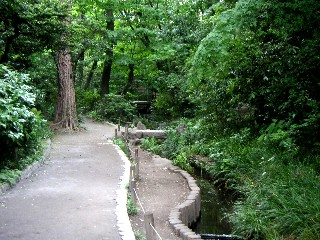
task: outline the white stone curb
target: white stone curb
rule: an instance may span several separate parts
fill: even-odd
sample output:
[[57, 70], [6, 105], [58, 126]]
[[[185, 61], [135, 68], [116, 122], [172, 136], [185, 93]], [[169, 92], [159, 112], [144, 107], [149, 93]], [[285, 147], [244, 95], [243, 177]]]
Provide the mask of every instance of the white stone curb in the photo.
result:
[[117, 205], [115, 211], [115, 213], [117, 217], [117, 226], [119, 230], [122, 240], [135, 240], [135, 238], [129, 218], [127, 211], [126, 202], [127, 204], [127, 190], [125, 185], [129, 183], [129, 179], [130, 167], [131, 163], [125, 154], [120, 148], [120, 147], [114, 144], [113, 145], [117, 151], [123, 162], [123, 166], [124, 170], [123, 175], [120, 179], [119, 189], [117, 191]]

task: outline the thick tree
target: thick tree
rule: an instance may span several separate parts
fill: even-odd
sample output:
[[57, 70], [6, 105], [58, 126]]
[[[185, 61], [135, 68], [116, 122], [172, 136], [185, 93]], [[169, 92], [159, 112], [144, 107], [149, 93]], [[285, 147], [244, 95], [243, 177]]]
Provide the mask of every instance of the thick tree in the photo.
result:
[[114, 9], [113, 5], [109, 6], [105, 14], [106, 16], [106, 21], [107, 35], [106, 40], [108, 41], [108, 45], [106, 48], [102, 74], [101, 81], [101, 93], [100, 91], [101, 96], [102, 96], [109, 93], [110, 89], [110, 82], [111, 72], [113, 61], [113, 45], [114, 45], [113, 41], [110, 37], [109, 35], [111, 35], [114, 30], [114, 12], [113, 14]]
[[[58, 74], [58, 99], [54, 123], [55, 123], [56, 127], [63, 128], [70, 130], [74, 130], [78, 128], [78, 121], [76, 109], [75, 94], [72, 69], [71, 52], [69, 47], [66, 42], [58, 52], [56, 58], [56, 62]], [[64, 21], [67, 26], [70, 22], [70, 18], [66, 18]], [[66, 40], [67, 36], [66, 34], [62, 36], [62, 40]], [[61, 0], [62, 3], [65, 0]]]

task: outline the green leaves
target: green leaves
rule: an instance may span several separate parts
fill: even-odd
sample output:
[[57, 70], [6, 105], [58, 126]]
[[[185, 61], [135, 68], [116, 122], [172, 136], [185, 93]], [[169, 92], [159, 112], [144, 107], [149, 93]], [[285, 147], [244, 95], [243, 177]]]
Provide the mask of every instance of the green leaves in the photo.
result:
[[0, 170], [0, 186], [2, 182], [3, 183], [8, 183], [12, 185], [15, 185], [19, 178], [21, 174], [21, 171], [17, 170], [2, 169], [4, 170]]
[[28, 75], [9, 70], [6, 66], [0, 65], [0, 95], [1, 99], [0, 104], [0, 141], [1, 145], [0, 147], [1, 157], [15, 157], [11, 154], [15, 153], [15, 148], [19, 147], [26, 148], [31, 142], [39, 140], [38, 132], [44, 123], [39, 114], [33, 107], [36, 96], [33, 92], [32, 88], [29, 85], [29, 79]]
[[94, 110], [89, 113], [89, 117], [90, 116], [97, 119], [98, 120], [108, 120], [114, 122], [118, 122], [119, 118], [122, 121], [131, 121], [136, 113], [136, 107], [134, 106], [122, 96], [118, 95], [111, 94], [107, 94], [98, 102], [95, 105]]
[[28, 0], [23, 2], [15, 0], [4, 0], [0, 2], [0, 38], [4, 41], [0, 41], [0, 63], [8, 63], [21, 65], [26, 66], [28, 61], [27, 57], [33, 53], [41, 51], [45, 48], [54, 48], [61, 43], [60, 40], [60, 36], [62, 32], [66, 31], [61, 20], [66, 16], [66, 10], [64, 5], [61, 5], [60, 1], [54, 0], [37, 1], [37, 2]]
[[[206, 115], [212, 114], [223, 124], [222, 128], [237, 128], [249, 125], [253, 128], [269, 125], [273, 119], [283, 119], [288, 122], [299, 124], [309, 118], [311, 112], [319, 112], [319, 96], [315, 93], [320, 91], [319, 76], [315, 69], [320, 67], [320, 60], [316, 56], [319, 50], [320, 32], [319, 24], [320, 19], [315, 12], [319, 12], [319, 4], [315, 0], [284, 2], [275, 3], [268, 0], [260, 0], [258, 1], [238, 1], [234, 7], [221, 12], [215, 17], [213, 30], [202, 40], [193, 58], [189, 86], [195, 101], [201, 108], [201, 113]], [[251, 119], [239, 122], [234, 112], [239, 104], [247, 104], [253, 110]], [[301, 26], [309, 26], [305, 28]]]

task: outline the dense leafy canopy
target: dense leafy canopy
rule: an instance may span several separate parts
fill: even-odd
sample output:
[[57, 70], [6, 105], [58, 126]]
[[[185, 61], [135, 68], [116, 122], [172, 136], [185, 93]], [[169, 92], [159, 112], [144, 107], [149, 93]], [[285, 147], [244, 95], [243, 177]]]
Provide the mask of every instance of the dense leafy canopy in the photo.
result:
[[[187, 116], [185, 132], [179, 135], [173, 131], [159, 151], [190, 170], [192, 165], [201, 163], [192, 160], [196, 154], [207, 156], [214, 164], [201, 164], [219, 182], [222, 178], [227, 186], [246, 196], [235, 206], [235, 212], [230, 217], [238, 233], [250, 239], [319, 239], [319, 206], [312, 199], [316, 198], [320, 169], [320, 94], [320, 56], [320, 4], [318, 0], [298, 0], [284, 1], [262, 0], [195, 0], [191, 1], [159, 0], [97, 0], [74, 0], [69, 7], [57, 0], [26, 1], [12, 0], [1, 0], [0, 5], [0, 72], [0, 131], [1, 155], [7, 159], [15, 158], [18, 150], [39, 142], [42, 125], [39, 109], [49, 121], [54, 115], [58, 89], [55, 57], [57, 50], [69, 45], [71, 51], [79, 114], [88, 114], [99, 119], [114, 119], [133, 120], [137, 113], [130, 101], [135, 100], [151, 101], [153, 117], [165, 121]], [[299, 217], [302, 208], [306, 201], [311, 202], [305, 210], [305, 218]], [[283, 211], [287, 206], [295, 217], [289, 221], [289, 216]], [[293, 204], [292, 197], [300, 200]], [[284, 169], [281, 175], [276, 169]], [[63, 24], [70, 18], [69, 24]], [[300, 199], [302, 194], [306, 200]]]
[[0, 2], [0, 63], [4, 64], [5, 63], [11, 62], [18, 66], [23, 67], [24, 65], [28, 66], [28, 56], [37, 51], [43, 51], [44, 48], [54, 48], [60, 41], [59, 35], [65, 30], [61, 21], [59, 21], [65, 17], [65, 7], [55, 0], [32, 1], [4, 0]]
[[[307, 1], [276, 2], [270, 1], [238, 1], [235, 7], [220, 14], [215, 21], [215, 27], [202, 41], [194, 57], [193, 76], [192, 83], [196, 101], [203, 105], [203, 113], [219, 115], [219, 120], [242, 127], [246, 125], [259, 128], [271, 124], [273, 119], [286, 121], [291, 127], [292, 133], [299, 143], [305, 142], [308, 134], [308, 143], [312, 145], [318, 143], [319, 120], [319, 55], [318, 57], [320, 33], [319, 25], [320, 21], [319, 15], [320, 7], [318, 1]], [[239, 119], [249, 121], [239, 122]]]

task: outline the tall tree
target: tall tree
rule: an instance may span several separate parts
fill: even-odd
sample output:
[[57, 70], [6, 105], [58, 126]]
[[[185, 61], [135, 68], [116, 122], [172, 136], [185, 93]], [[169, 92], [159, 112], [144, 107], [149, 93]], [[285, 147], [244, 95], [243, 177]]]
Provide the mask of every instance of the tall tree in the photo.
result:
[[[75, 94], [74, 86], [73, 81], [72, 64], [71, 57], [71, 52], [66, 40], [68, 34], [64, 34], [62, 37], [65, 43], [58, 52], [56, 58], [56, 62], [58, 73], [58, 84], [59, 82], [58, 91], [58, 100], [56, 110], [55, 119], [54, 121], [56, 126], [70, 130], [78, 129], [78, 121], [76, 109]], [[64, 20], [66, 25], [70, 24], [70, 16]], [[61, 0], [62, 4], [66, 0]]]
[[100, 91], [101, 96], [102, 96], [109, 93], [110, 89], [110, 82], [111, 72], [113, 61], [113, 46], [114, 44], [112, 38], [111, 40], [109, 36], [114, 30], [114, 8], [112, 4], [111, 3], [106, 11], [105, 16], [106, 14], [106, 19], [107, 37], [108, 45], [105, 52], [105, 59], [104, 61], [102, 74], [101, 81], [101, 93]]

